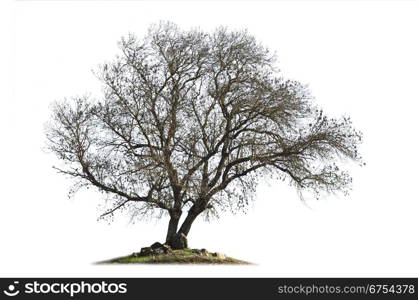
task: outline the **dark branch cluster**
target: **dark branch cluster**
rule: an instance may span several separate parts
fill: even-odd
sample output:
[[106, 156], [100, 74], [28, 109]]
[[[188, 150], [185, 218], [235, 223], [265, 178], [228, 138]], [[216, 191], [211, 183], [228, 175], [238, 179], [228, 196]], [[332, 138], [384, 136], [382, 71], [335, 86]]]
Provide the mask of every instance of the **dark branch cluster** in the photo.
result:
[[362, 134], [354, 129], [349, 118], [335, 119], [327, 117], [314, 105], [308, 90], [300, 83], [282, 78], [275, 68], [275, 57], [244, 30], [231, 32], [222, 27], [210, 34], [199, 30], [183, 31], [170, 23], [163, 23], [151, 27], [146, 37], [140, 40], [131, 35], [120, 42], [121, 54], [116, 59], [101, 66], [97, 73], [104, 85], [104, 96], [100, 99], [77, 98], [55, 104], [52, 120], [47, 129], [48, 146], [65, 164], [59, 171], [78, 179], [81, 184], [94, 186], [109, 196], [114, 206], [104, 214], [111, 214], [118, 209], [129, 207], [133, 213], [148, 213], [159, 209], [167, 212], [174, 218], [187, 209], [191, 222], [202, 212], [230, 208], [234, 210], [244, 208], [253, 193], [259, 177], [268, 174], [287, 180], [301, 190], [309, 190], [316, 194], [320, 192], [348, 191], [352, 178], [337, 165], [342, 158], [362, 162], [357, 149]]

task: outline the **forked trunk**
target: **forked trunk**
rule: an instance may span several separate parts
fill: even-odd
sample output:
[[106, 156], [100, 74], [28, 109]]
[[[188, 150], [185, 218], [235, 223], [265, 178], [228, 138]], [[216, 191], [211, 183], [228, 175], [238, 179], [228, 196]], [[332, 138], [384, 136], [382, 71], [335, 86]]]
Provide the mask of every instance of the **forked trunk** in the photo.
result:
[[195, 208], [197, 207], [192, 207], [189, 211], [187, 216], [184, 221], [179, 230], [177, 232], [178, 222], [179, 224], [180, 215], [170, 214], [170, 218], [168, 230], [166, 239], [166, 243], [173, 249], [183, 249], [188, 247], [187, 236], [195, 219], [199, 215], [201, 211]]

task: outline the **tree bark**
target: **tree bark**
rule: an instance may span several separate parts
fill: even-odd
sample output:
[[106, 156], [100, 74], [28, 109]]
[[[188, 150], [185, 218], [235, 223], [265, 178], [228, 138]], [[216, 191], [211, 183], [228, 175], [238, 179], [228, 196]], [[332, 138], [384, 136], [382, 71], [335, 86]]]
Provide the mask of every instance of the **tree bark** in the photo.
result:
[[195, 219], [203, 210], [197, 206], [193, 205], [190, 209], [188, 213], [179, 230], [177, 230], [181, 213], [181, 211], [176, 213], [170, 211], [170, 219], [167, 234], [166, 243], [173, 249], [182, 249], [187, 248], [188, 245], [187, 240], [187, 236]]
[[167, 233], [166, 240], [166, 244], [170, 245], [171, 246], [177, 234], [177, 230], [179, 222], [181, 215], [181, 211], [177, 212], [174, 211], [170, 212], [170, 218]]
[[177, 238], [176, 245], [176, 246], [181, 245], [186, 245], [187, 248], [187, 234], [188, 236], [190, 230], [193, 223], [197, 217], [203, 210], [204, 209], [199, 208], [195, 203], [190, 209], [186, 217], [177, 233], [176, 238]]
[[200, 213], [192, 209], [191, 209], [188, 214], [180, 228], [178, 232], [178, 234], [182, 233], [186, 236], [187, 236], [190, 230], [193, 223], [196, 218]]

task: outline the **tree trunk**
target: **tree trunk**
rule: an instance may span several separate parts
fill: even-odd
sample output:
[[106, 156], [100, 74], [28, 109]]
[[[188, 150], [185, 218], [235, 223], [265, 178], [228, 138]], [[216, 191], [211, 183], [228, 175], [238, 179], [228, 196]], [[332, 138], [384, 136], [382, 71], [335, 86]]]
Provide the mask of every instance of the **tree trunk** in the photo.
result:
[[181, 226], [179, 231], [178, 234], [182, 233], [183, 234], [186, 236], [187, 236], [190, 230], [193, 223], [196, 218], [200, 213], [201, 212], [198, 212], [193, 209], [191, 209], [188, 214], [186, 218]]
[[203, 210], [198, 208], [197, 206], [193, 205], [190, 209], [186, 217], [179, 230], [177, 230], [179, 222], [182, 212], [180, 211], [170, 211], [170, 219], [167, 232], [166, 240], [165, 244], [169, 245], [173, 249], [183, 249], [188, 247], [187, 236], [195, 219]]
[[[202, 211], [196, 206], [192, 206], [189, 211], [188, 214], [180, 228], [175, 234], [170, 236], [170, 241], [169, 239], [168, 243], [173, 249], [183, 249], [188, 247], [188, 245], [187, 236], [195, 219]], [[178, 219], [176, 225], [177, 226], [178, 224]]]
[[166, 244], [170, 245], [171, 246], [175, 239], [176, 238], [178, 225], [180, 218], [181, 214], [181, 210], [180, 212], [170, 212], [170, 219], [167, 232], [166, 240]]
[[181, 249], [188, 248], [188, 245], [187, 236], [182, 233], [176, 233], [174, 237], [172, 239], [169, 245], [170, 245], [171, 248], [175, 250]]

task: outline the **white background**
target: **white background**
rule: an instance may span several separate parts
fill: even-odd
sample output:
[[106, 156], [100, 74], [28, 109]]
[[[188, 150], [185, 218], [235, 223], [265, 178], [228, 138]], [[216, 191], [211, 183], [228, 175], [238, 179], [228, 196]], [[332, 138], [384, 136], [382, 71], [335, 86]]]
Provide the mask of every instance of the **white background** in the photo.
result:
[[[416, 193], [417, 146], [418, 2], [361, 1], [345, 2], [217, 1], [155, 2], [43, 1], [17, 1], [1, 8], [1, 68], [0, 227], [1, 233], [0, 276], [285, 276], [418, 276], [417, 210], [418, 204]], [[259, 187], [256, 200], [245, 215], [226, 215], [218, 221], [208, 223], [198, 220], [189, 235], [189, 246], [223, 252], [231, 256], [258, 263], [252, 266], [96, 266], [93, 262], [131, 253], [158, 240], [163, 241], [167, 223], [166, 219], [129, 225], [127, 217], [121, 216], [112, 223], [98, 222], [100, 197], [93, 193], [81, 192], [71, 201], [66, 197], [71, 182], [57, 174], [51, 167], [56, 161], [54, 155], [43, 152], [44, 140], [43, 126], [49, 117], [49, 105], [52, 101], [87, 93], [100, 94], [100, 85], [90, 70], [118, 53], [116, 42], [130, 31], [142, 36], [150, 24], [161, 20], [171, 20], [185, 29], [198, 26], [209, 31], [221, 24], [234, 29], [246, 28], [272, 50], [277, 50], [280, 68], [285, 75], [309, 85], [319, 104], [332, 116], [350, 115], [357, 127], [364, 132], [364, 142], [361, 149], [367, 163], [363, 168], [351, 167], [354, 180], [354, 189], [350, 197], [330, 197], [314, 203], [303, 204], [291, 188], [279, 183], [264, 184]]]

